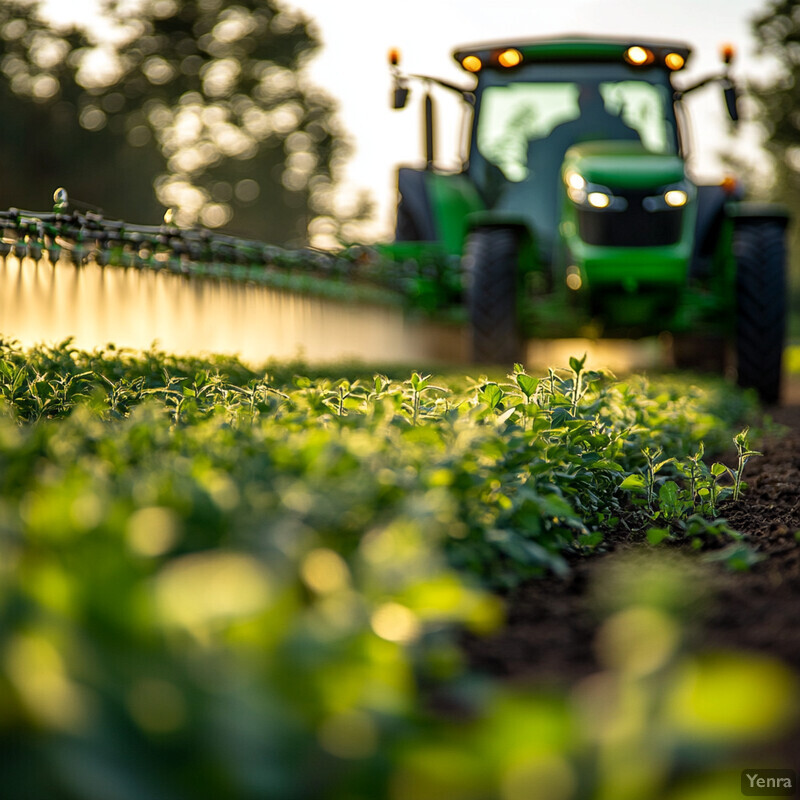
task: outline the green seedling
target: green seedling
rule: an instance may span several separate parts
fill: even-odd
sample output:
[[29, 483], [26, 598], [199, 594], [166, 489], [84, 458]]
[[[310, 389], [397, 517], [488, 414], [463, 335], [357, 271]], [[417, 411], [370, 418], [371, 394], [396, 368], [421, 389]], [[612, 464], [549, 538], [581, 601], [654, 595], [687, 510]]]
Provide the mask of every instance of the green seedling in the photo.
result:
[[423, 407], [422, 403], [424, 395], [430, 392], [435, 392], [446, 393], [447, 389], [430, 383], [431, 375], [421, 375], [417, 372], [413, 372], [411, 378], [403, 383], [406, 388], [404, 392], [406, 400], [403, 405], [404, 410], [411, 414], [411, 419], [412, 425], [416, 426], [420, 418], [421, 414], [427, 413], [427, 409]]
[[663, 459], [661, 457], [663, 451], [661, 447], [654, 448], [646, 447], [642, 451], [646, 461], [646, 470], [644, 478], [644, 482], [647, 504], [650, 509], [653, 510], [656, 497], [656, 475], [666, 466], [674, 462], [675, 458], [671, 457]]
[[585, 353], [582, 358], [570, 357], [569, 361], [569, 365], [573, 375], [571, 398], [571, 406], [570, 410], [573, 417], [576, 416], [579, 402], [585, 393], [586, 388], [584, 388], [582, 378], [587, 355]]
[[738, 461], [736, 470], [726, 467], [727, 472], [734, 480], [732, 498], [734, 502], [739, 501], [742, 489], [745, 485], [742, 480], [744, 469], [746, 465], [752, 457], [764, 455], [761, 452], [750, 449], [748, 439], [749, 430], [747, 427], [735, 436], [733, 440], [737, 450]]
[[520, 415], [519, 421], [523, 430], [527, 430], [531, 417], [535, 415], [537, 407], [536, 399], [541, 381], [527, 374], [522, 364], [516, 362], [512, 373], [508, 375], [509, 383], [504, 385], [508, 396], [515, 396], [519, 398], [516, 408]]
[[335, 385], [333, 389], [326, 394], [326, 404], [336, 412], [337, 416], [341, 417], [346, 415], [346, 406], [345, 401], [350, 397], [363, 395], [363, 391], [358, 380], [351, 382], [346, 379], [340, 379]]
[[700, 479], [707, 471], [702, 460], [705, 452], [704, 444], [701, 442], [698, 449], [695, 454], [687, 457], [683, 463], [677, 465], [678, 469], [688, 480], [688, 490], [692, 511], [696, 510], [697, 504], [697, 494]]

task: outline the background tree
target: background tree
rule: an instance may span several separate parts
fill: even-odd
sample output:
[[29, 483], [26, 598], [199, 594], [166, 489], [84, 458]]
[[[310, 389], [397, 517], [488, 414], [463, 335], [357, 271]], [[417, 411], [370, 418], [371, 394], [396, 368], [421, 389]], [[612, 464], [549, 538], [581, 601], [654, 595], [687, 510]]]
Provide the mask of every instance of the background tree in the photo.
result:
[[320, 43], [311, 21], [280, 6], [276, 0], [241, 0], [233, 6], [218, 0], [145, 0], [136, 4], [112, 0], [103, 7], [106, 31], [102, 39], [90, 25], [58, 31], [39, 15], [38, 4], [13, 0], [0, 4], [0, 90], [7, 122], [0, 130], [0, 157], [5, 168], [0, 190], [0, 206], [47, 207], [54, 187], [64, 184], [72, 196], [102, 207], [108, 215], [145, 221], [161, 215], [165, 206], [175, 208], [178, 223], [219, 227], [278, 243], [304, 241], [309, 225], [333, 217], [332, 193], [336, 170], [348, 152], [332, 100], [305, 79], [303, 68]]
[[773, 194], [787, 203], [794, 211], [794, 223], [791, 229], [792, 278], [796, 293], [800, 284], [800, 237], [797, 221], [800, 216], [800, 0], [770, 0], [765, 9], [753, 22], [753, 31], [762, 51], [774, 58], [782, 69], [777, 79], [767, 85], [749, 88], [760, 108], [759, 119], [765, 130], [765, 146], [775, 161]]

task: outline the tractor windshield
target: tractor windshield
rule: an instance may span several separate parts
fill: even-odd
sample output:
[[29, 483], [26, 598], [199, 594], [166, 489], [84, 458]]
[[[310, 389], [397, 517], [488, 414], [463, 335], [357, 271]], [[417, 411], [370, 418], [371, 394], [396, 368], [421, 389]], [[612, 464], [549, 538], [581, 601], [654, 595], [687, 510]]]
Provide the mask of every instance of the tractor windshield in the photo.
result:
[[524, 181], [539, 162], [561, 164], [565, 152], [574, 143], [593, 140], [629, 140], [642, 143], [647, 150], [656, 153], [676, 153], [676, 139], [671, 114], [671, 99], [665, 87], [641, 80], [590, 82], [515, 83], [487, 88], [483, 93], [476, 140], [477, 149], [486, 160], [500, 168], [508, 181]]

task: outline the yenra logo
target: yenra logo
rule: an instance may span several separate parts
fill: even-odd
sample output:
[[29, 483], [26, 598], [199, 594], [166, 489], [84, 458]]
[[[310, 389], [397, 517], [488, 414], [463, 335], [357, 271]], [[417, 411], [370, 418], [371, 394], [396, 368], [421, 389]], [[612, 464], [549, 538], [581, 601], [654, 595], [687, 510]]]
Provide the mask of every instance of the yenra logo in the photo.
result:
[[742, 794], [746, 796], [795, 796], [796, 786], [796, 775], [793, 770], [777, 769], [767, 769], [761, 770], [751, 769], [742, 771], [741, 780], [741, 786]]

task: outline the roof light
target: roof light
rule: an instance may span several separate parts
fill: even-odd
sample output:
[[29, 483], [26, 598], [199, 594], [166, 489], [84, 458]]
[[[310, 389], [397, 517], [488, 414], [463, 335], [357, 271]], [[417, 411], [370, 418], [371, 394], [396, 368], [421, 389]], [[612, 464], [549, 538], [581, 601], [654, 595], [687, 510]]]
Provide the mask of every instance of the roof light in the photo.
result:
[[462, 67], [467, 71], [475, 73], [481, 70], [482, 64], [481, 59], [474, 55], [467, 55], [461, 62]]
[[628, 63], [638, 66], [642, 66], [651, 63], [654, 59], [653, 53], [649, 50], [640, 46], [630, 46], [625, 53], [625, 58]]
[[688, 196], [686, 192], [682, 190], [675, 189], [665, 192], [664, 196], [664, 200], [668, 206], [675, 208], [684, 206], [688, 200]]
[[391, 66], [398, 66], [400, 61], [400, 53], [397, 48], [393, 48], [389, 50], [388, 56], [389, 62]]
[[682, 69], [685, 64], [685, 58], [680, 53], [670, 52], [664, 58], [665, 65], [671, 70], [676, 71]]
[[518, 66], [522, 61], [522, 55], [517, 49], [510, 48], [500, 53], [498, 57], [498, 61], [501, 66], [508, 68]]

